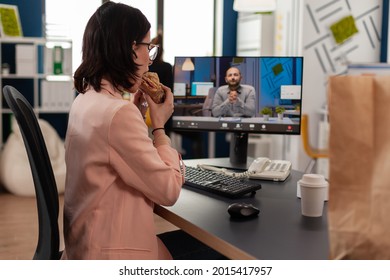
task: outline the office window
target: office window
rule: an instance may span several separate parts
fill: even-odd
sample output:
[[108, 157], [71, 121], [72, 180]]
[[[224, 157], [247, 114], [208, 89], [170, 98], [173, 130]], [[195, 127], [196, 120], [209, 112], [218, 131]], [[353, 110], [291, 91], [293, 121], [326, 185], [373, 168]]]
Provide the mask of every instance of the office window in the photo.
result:
[[[164, 0], [164, 59], [173, 65], [175, 56], [206, 56], [213, 55], [213, 33], [214, 1], [206, 0], [189, 1], [171, 0]], [[46, 33], [48, 38], [53, 37], [62, 37], [71, 38], [73, 42], [73, 73], [81, 62], [81, 56], [82, 38], [86, 23], [90, 17], [102, 3], [102, 0], [92, 0], [86, 1], [68, 0], [67, 5], [58, 5], [57, 0], [46, 0]], [[121, 1], [114, 1], [130, 5], [141, 10], [151, 23], [151, 38], [157, 35], [157, 1], [133, 0], [123, 0]], [[77, 7], [77, 16], [75, 16], [75, 7]]]
[[112, 1], [114, 2], [118, 2], [126, 4], [139, 9], [147, 18], [151, 25], [151, 38], [155, 37], [157, 34], [157, 28], [158, 30], [157, 21], [157, 0], [152, 1], [150, 0], [144, 1], [146, 0], [121, 0], [119, 1]]
[[91, 0], [87, 1], [69, 0], [63, 5], [59, 5], [57, 0], [46, 0], [46, 33], [46, 39], [55, 38], [64, 38], [71, 39], [73, 44], [72, 55], [72, 60], [73, 74], [81, 62], [81, 56], [82, 38], [86, 24], [90, 17], [102, 3], [102, 0]]
[[214, 1], [208, 0], [187, 1], [175, 0], [164, 0], [164, 60], [172, 64], [174, 63], [174, 56], [206, 56], [213, 55], [213, 33], [214, 25], [213, 21], [214, 15]]
[[[71, 38], [73, 43], [72, 58], [73, 73], [80, 64], [82, 55], [81, 51], [82, 47], [82, 39], [85, 27], [87, 22], [91, 16], [102, 3], [102, 0], [90, 0], [86, 1], [68, 0], [65, 5], [58, 5], [58, 0], [46, 0], [46, 36], [48, 39], [53, 38]], [[152, 37], [157, 34], [157, 1], [133, 0], [124, 0], [112, 2], [120, 2], [140, 9], [148, 19], [152, 25], [151, 32]]]

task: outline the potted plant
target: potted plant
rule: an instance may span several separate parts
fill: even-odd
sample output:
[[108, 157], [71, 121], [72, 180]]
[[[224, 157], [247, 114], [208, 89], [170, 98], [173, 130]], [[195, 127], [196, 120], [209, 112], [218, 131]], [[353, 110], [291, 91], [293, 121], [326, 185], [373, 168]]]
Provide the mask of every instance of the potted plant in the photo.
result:
[[264, 121], [268, 121], [270, 115], [272, 115], [272, 111], [271, 108], [267, 107], [264, 107], [260, 112], [263, 116]]
[[280, 106], [277, 106], [275, 109], [276, 114], [277, 112], [278, 118], [279, 120], [283, 120], [283, 113], [285, 112], [285, 108]]

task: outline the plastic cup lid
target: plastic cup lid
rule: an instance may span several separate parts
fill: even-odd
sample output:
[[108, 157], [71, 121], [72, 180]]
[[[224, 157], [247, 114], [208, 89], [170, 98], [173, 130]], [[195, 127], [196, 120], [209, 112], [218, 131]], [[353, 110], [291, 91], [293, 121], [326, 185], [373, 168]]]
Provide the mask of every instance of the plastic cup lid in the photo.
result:
[[302, 177], [301, 181], [300, 179], [300, 184], [307, 185], [323, 185], [328, 183], [325, 179], [323, 175], [319, 174], [304, 174]]

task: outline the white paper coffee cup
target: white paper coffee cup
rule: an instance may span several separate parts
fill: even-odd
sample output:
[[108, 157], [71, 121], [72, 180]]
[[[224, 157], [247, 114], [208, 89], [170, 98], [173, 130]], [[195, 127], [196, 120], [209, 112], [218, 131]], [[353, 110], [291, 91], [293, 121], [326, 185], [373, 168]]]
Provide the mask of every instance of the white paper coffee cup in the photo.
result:
[[301, 190], [300, 186], [301, 184], [312, 185], [326, 185], [325, 196], [325, 201], [328, 201], [329, 197], [329, 184], [326, 180], [324, 176], [320, 174], [304, 174], [302, 178], [302, 179], [297, 182], [297, 197], [300, 198], [301, 198]]
[[328, 187], [329, 185], [327, 181], [325, 180], [323, 175], [317, 174], [304, 174], [301, 180], [298, 181], [297, 186], [297, 196], [301, 198], [301, 209], [302, 215], [312, 217], [318, 217], [322, 216], [323, 212], [324, 202], [327, 198]]

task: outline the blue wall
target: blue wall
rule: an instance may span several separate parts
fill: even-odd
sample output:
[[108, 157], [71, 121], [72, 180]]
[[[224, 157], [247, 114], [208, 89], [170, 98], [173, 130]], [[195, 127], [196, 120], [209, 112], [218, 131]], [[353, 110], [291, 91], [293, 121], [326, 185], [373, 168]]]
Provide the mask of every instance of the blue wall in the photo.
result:
[[223, 40], [222, 55], [229, 56], [236, 56], [237, 23], [238, 13], [233, 10], [233, 4], [234, 0], [225, 0], [223, 10]]
[[2, 0], [0, 3], [3, 4], [18, 5], [19, 14], [23, 32], [24, 37], [43, 37], [43, 27], [42, 22], [43, 24], [44, 5], [45, 1], [41, 0]]

